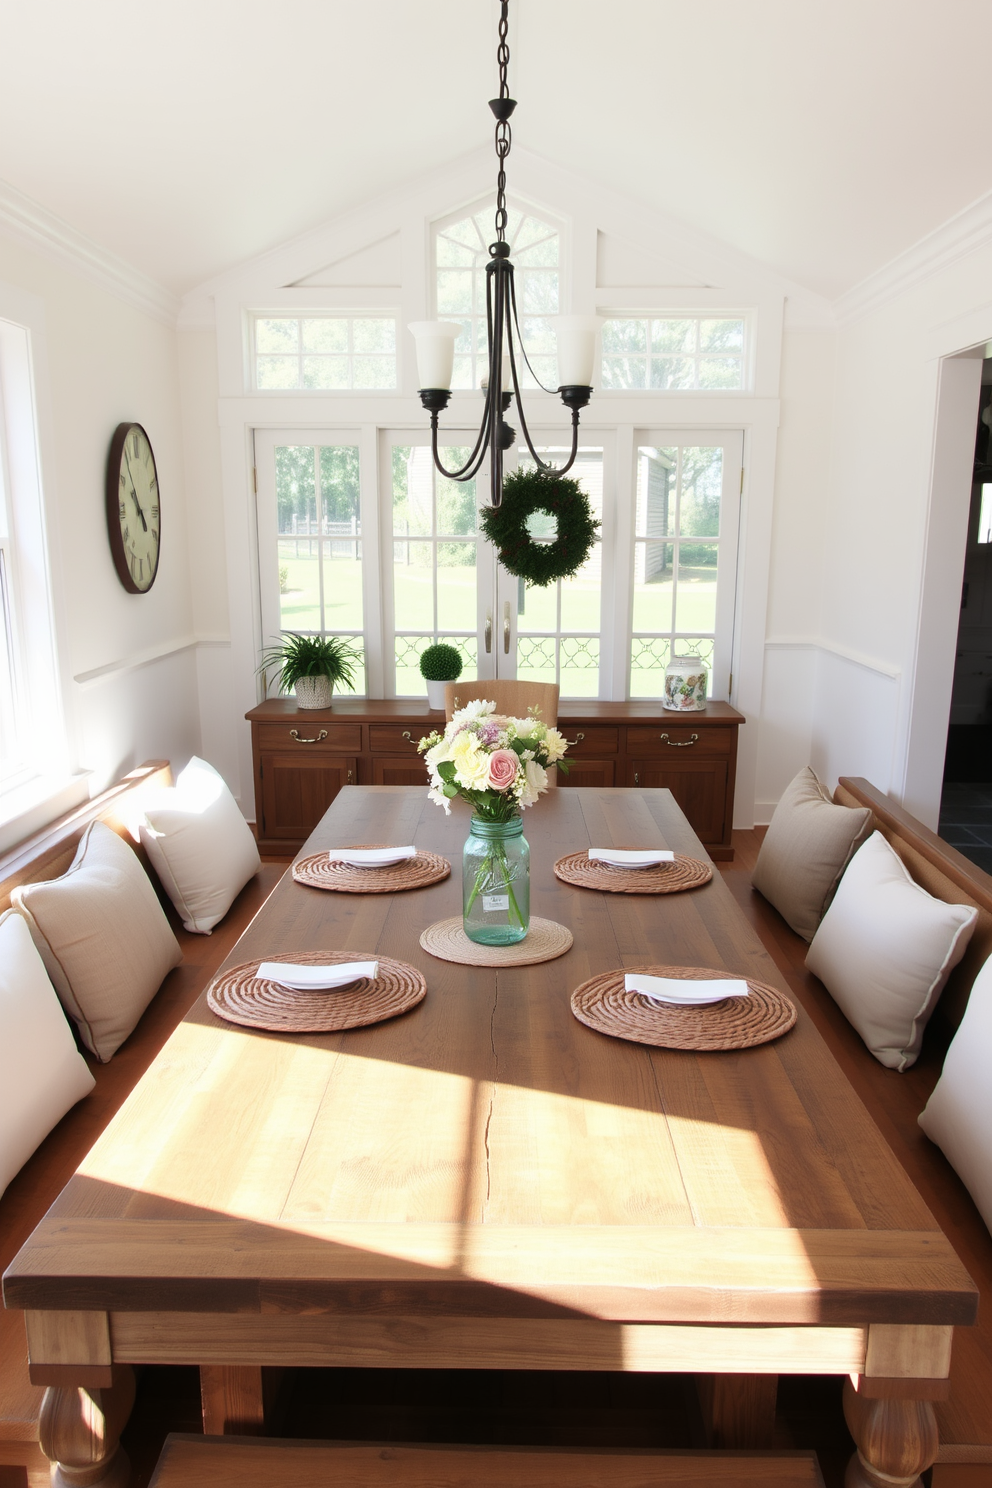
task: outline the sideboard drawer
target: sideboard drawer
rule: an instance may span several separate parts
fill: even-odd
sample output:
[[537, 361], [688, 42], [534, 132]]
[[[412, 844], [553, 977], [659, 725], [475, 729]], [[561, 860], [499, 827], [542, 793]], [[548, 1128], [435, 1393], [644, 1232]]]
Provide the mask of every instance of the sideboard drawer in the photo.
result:
[[694, 729], [691, 724], [680, 721], [678, 723], [626, 728], [626, 750], [630, 756], [655, 758], [673, 756], [678, 752], [686, 757], [726, 757], [732, 753], [735, 735], [735, 729], [709, 726], [700, 726]]
[[619, 750], [619, 728], [613, 727], [582, 725], [577, 727], [560, 721], [557, 726], [569, 742], [569, 749], [565, 759], [578, 755], [601, 757], [615, 756]]
[[[410, 753], [416, 757], [416, 748], [420, 738], [430, 733], [430, 726], [422, 723], [413, 723], [407, 726], [374, 724], [369, 726], [370, 749], [372, 754], [404, 755]], [[437, 728], [443, 729], [444, 723], [443, 717], [439, 712]]]
[[309, 719], [302, 718], [285, 722], [266, 722], [254, 725], [260, 750], [293, 750], [319, 746], [320, 750], [353, 755], [360, 754], [362, 745], [360, 723], [335, 723], [320, 717]]

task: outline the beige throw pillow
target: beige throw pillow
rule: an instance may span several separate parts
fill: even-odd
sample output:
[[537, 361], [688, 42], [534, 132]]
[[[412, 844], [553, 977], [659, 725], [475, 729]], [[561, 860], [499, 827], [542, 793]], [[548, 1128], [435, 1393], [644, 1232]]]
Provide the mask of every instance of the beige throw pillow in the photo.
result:
[[189, 932], [207, 934], [222, 919], [243, 887], [261, 866], [254, 837], [223, 778], [210, 764], [194, 756], [179, 776], [175, 787], [161, 789], [143, 798], [144, 819], [139, 824], [140, 839], [157, 874]]
[[818, 976], [874, 1056], [885, 1066], [903, 1071], [917, 1060], [925, 1027], [951, 970], [963, 956], [977, 919], [977, 908], [937, 900], [916, 883], [882, 833], [875, 832], [854, 856], [812, 942], [806, 960], [807, 967]]
[[752, 883], [804, 940], [811, 941], [851, 858], [872, 830], [872, 814], [868, 808], [851, 808], [834, 804], [812, 770], [806, 767], [792, 780], [775, 809], [752, 875]]
[[168, 971], [182, 959], [182, 953], [144, 869], [132, 849], [104, 824], [95, 821], [85, 830], [72, 865], [61, 878], [23, 886], [13, 891], [12, 902], [25, 918], [48, 974], [65, 1008], [77, 1024], [84, 1044], [104, 1063], [132, 1031]]

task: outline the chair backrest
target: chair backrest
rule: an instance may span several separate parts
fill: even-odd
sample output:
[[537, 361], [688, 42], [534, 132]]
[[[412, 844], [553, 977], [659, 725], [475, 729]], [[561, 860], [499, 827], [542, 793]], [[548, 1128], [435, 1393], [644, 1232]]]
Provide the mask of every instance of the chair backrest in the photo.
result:
[[455, 712], [472, 700], [483, 699], [494, 701], [497, 713], [512, 716], [526, 716], [528, 709], [534, 706], [539, 708], [541, 721], [549, 725], [557, 725], [559, 687], [555, 684], [511, 680], [473, 681], [447, 683], [445, 691], [446, 705], [446, 717], [449, 721]]

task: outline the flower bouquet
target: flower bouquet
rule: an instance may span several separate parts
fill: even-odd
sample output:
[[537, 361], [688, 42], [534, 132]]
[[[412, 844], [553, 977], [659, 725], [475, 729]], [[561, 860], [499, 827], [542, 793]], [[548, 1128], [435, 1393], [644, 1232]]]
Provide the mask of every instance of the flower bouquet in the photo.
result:
[[418, 750], [424, 754], [430, 780], [429, 797], [450, 812], [450, 800], [461, 796], [475, 811], [463, 861], [464, 927], [469, 938], [487, 944], [509, 944], [524, 939], [529, 925], [529, 848], [523, 836], [519, 812], [536, 802], [548, 787], [547, 769], [554, 765], [567, 772], [564, 756], [568, 744], [561, 733], [532, 713], [525, 718], [496, 715], [493, 702], [477, 699], [455, 714], [442, 734], [435, 731], [419, 741]]

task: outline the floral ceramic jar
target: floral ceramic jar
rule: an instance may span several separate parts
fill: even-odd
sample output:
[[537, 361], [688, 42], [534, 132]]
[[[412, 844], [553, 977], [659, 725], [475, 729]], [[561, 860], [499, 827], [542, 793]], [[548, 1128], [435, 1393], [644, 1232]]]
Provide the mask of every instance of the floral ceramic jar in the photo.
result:
[[704, 708], [706, 703], [707, 681], [706, 669], [698, 655], [674, 657], [666, 667], [662, 703], [664, 708], [671, 711], [698, 711]]

